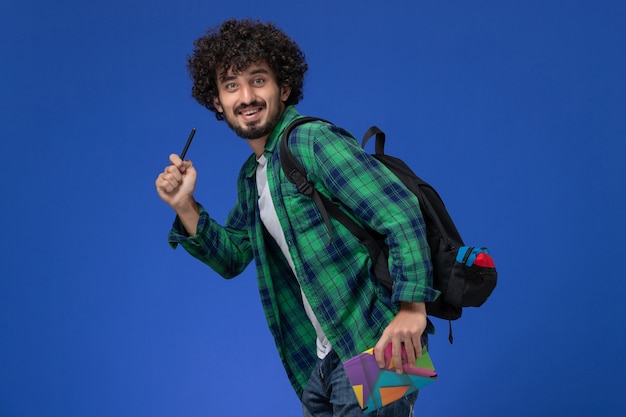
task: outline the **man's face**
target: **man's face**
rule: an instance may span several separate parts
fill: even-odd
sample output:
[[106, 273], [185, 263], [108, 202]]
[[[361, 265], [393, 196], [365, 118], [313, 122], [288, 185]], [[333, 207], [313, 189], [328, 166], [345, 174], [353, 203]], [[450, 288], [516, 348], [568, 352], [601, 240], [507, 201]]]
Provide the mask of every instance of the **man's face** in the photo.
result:
[[285, 107], [284, 103], [289, 96], [290, 88], [278, 86], [273, 72], [265, 62], [259, 62], [250, 66], [240, 73], [234, 73], [230, 68], [223, 77], [218, 76], [218, 98], [215, 102], [215, 107], [224, 114], [225, 120], [238, 136], [245, 139], [259, 139], [266, 138], [272, 131], [280, 118]]

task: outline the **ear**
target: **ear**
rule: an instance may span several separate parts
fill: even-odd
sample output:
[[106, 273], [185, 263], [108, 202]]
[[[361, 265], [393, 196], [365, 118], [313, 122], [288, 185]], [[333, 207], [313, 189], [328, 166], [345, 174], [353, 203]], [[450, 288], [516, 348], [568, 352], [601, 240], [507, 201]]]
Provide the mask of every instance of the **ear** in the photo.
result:
[[215, 107], [218, 111], [218, 112], [223, 113], [223, 109], [220, 102], [218, 97], [216, 97], [213, 99], [213, 103]]
[[281, 88], [281, 101], [285, 102], [289, 97], [291, 92], [291, 87], [287, 85], [283, 85]]

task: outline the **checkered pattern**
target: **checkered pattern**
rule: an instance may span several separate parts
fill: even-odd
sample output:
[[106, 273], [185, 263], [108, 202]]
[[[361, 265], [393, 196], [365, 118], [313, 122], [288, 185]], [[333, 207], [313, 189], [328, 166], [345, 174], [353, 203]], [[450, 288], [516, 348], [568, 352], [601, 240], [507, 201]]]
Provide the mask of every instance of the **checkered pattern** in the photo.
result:
[[411, 193], [381, 164], [361, 149], [357, 141], [346, 130], [321, 122], [308, 123], [295, 129], [290, 138], [290, 148], [320, 192], [343, 203], [357, 220], [369, 228], [387, 236], [390, 253], [390, 269], [394, 282], [392, 295], [376, 284], [369, 270], [371, 264], [367, 249], [340, 223], [331, 218], [334, 239], [329, 244], [329, 235], [319, 211], [309, 197], [299, 193], [283, 174], [277, 145], [286, 126], [300, 115], [294, 107], [288, 107], [266, 144], [268, 182], [278, 217], [285, 234], [296, 268], [298, 280], [293, 274], [279, 248], [263, 227], [259, 215], [255, 175], [257, 162], [253, 154], [243, 165], [238, 180], [238, 200], [223, 226], [211, 218], [202, 206], [196, 237], [188, 238], [177, 218], [168, 238], [173, 248], [180, 244], [192, 255], [205, 263], [227, 279], [239, 275], [253, 260], [256, 266], [260, 296], [268, 323], [287, 373], [298, 395], [302, 393], [316, 360], [315, 332], [303, 309], [300, 288], [304, 291], [324, 331], [340, 358], [347, 359], [375, 345], [384, 329], [397, 313], [400, 301], [433, 301], [439, 293], [432, 289], [432, 272], [424, 225], [415, 195]]

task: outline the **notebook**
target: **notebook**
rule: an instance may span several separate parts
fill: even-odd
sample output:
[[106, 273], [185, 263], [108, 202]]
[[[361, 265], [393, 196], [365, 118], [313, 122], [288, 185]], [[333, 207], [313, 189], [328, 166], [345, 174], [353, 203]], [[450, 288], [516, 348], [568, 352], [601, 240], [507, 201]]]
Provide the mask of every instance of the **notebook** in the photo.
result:
[[367, 414], [419, 390], [437, 380], [437, 375], [426, 346], [423, 347], [422, 356], [416, 360], [415, 367], [410, 367], [407, 361], [407, 356], [403, 346], [402, 356], [404, 373], [399, 375], [395, 372], [393, 360], [391, 356], [391, 344], [388, 344], [385, 350], [385, 357], [386, 363], [385, 368], [379, 368], [375, 358], [373, 348], [343, 362], [345, 370], [350, 380], [361, 409]]

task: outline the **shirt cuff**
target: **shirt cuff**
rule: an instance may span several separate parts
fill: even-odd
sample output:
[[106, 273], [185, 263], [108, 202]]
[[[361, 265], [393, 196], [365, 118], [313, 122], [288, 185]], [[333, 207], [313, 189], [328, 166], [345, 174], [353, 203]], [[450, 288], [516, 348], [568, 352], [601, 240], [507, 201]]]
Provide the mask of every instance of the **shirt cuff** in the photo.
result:
[[209, 223], [210, 218], [208, 213], [201, 204], [198, 203], [199, 213], [199, 218], [195, 236], [190, 237], [186, 231], [178, 215], [176, 216], [171, 229], [168, 235], [168, 242], [173, 249], [176, 249], [180, 243], [189, 243], [198, 245], [201, 241], [201, 237], [204, 233]]
[[433, 288], [421, 285], [417, 283], [405, 283], [407, 282], [401, 284], [401, 288], [394, 288], [392, 296], [392, 302], [396, 303], [405, 302], [431, 302], [436, 300], [441, 292]]

